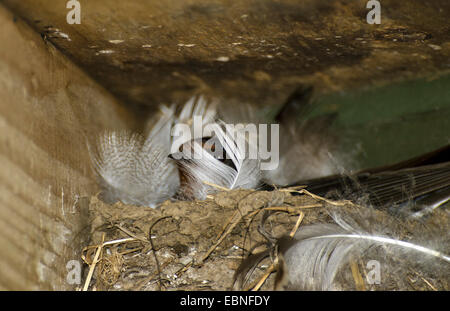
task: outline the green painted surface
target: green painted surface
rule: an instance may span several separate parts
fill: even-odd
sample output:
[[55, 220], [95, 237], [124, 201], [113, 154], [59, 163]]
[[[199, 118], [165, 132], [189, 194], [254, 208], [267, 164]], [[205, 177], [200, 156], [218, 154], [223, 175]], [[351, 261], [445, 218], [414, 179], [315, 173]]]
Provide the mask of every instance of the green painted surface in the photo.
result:
[[428, 80], [424, 79], [399, 83], [366, 90], [358, 90], [352, 93], [334, 94], [317, 100], [316, 107], [311, 116], [337, 112], [337, 119], [333, 125], [334, 129], [342, 139], [342, 147], [346, 150], [358, 150], [357, 159], [359, 168], [365, 168], [388, 164], [414, 157], [422, 153], [428, 152], [450, 143], [450, 75], [434, 80]]

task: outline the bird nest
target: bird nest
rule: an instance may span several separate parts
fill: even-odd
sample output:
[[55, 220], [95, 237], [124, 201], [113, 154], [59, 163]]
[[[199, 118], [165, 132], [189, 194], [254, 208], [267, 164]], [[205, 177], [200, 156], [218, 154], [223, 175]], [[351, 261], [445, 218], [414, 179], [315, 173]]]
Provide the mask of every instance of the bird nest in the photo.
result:
[[[283, 236], [292, 236], [304, 225], [333, 221], [328, 212], [330, 208], [356, 208], [353, 204], [347, 201], [331, 201], [312, 194], [301, 188], [290, 188], [271, 191], [241, 190], [221, 191], [202, 201], [165, 201], [157, 209], [127, 205], [120, 203], [110, 205], [103, 202], [96, 196], [92, 197], [89, 210], [91, 226], [89, 246], [83, 248], [83, 259], [86, 264], [83, 289], [88, 290], [224, 290], [237, 289], [241, 290], [254, 289], [273, 290], [280, 276], [272, 273], [278, 269], [276, 251], [258, 263], [245, 283], [240, 283], [235, 280], [236, 271], [241, 271], [243, 260], [250, 255], [267, 249], [273, 246], [273, 241]], [[448, 289], [448, 279], [428, 279], [416, 271], [411, 271], [401, 286], [394, 282], [384, 282], [380, 285], [368, 285], [363, 279], [368, 272], [366, 266], [361, 260], [352, 262], [342, 268], [347, 273], [341, 273], [341, 283], [346, 285], [342, 289], [359, 289], [363, 290], [386, 289], [402, 289], [419, 290]]]

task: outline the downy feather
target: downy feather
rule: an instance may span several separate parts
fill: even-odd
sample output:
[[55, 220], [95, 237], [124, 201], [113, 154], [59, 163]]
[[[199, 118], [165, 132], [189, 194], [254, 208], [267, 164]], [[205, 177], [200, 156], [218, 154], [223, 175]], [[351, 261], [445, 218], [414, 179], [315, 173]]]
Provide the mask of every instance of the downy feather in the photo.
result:
[[173, 161], [167, 157], [167, 146], [158, 143], [160, 138], [144, 140], [140, 135], [127, 132], [109, 132], [100, 136], [96, 151], [92, 156], [92, 158], [95, 170], [100, 178], [100, 183], [102, 187], [102, 198], [109, 203], [119, 200], [126, 204], [131, 204], [155, 207], [155, 205], [173, 196], [179, 186], [179, 181], [178, 172]]
[[[382, 223], [374, 224], [372, 218], [368, 223], [366, 218], [360, 222], [372, 224], [369, 230], [362, 229], [352, 217], [360, 217], [353, 213], [339, 211], [332, 214], [335, 223], [317, 224], [301, 227], [293, 239], [284, 249], [279, 249], [284, 262], [285, 288], [299, 290], [331, 290], [342, 289], [335, 280], [340, 269], [351, 260], [358, 259], [370, 249], [381, 247], [381, 252], [385, 257], [377, 258], [383, 268], [383, 276], [386, 282], [389, 269], [396, 272], [397, 278], [404, 279], [398, 271], [405, 270], [417, 264], [422, 271], [431, 270], [438, 274], [450, 276], [450, 257], [448, 253], [448, 226], [433, 236], [419, 243], [412, 240], [399, 239], [394, 237], [398, 231], [392, 224]], [[396, 267], [385, 262], [391, 259], [401, 260], [401, 266]], [[436, 243], [442, 251], [425, 245], [433, 245], [433, 239], [440, 242]], [[366, 213], [377, 213], [366, 208], [362, 208]], [[381, 230], [372, 231], [377, 225]], [[411, 230], [417, 234], [417, 230]], [[448, 219], [444, 222], [448, 224]], [[380, 249], [377, 253], [379, 257]]]

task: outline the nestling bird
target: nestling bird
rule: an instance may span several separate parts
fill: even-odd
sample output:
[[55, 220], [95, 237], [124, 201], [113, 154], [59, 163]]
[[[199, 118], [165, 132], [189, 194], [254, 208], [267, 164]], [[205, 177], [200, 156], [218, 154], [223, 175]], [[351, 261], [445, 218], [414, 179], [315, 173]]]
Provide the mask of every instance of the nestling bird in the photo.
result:
[[[328, 129], [333, 116], [297, 123], [295, 116], [305, 114], [311, 107], [312, 88], [301, 86], [283, 105], [274, 122], [280, 122], [280, 161], [276, 170], [260, 171], [260, 158], [249, 159], [248, 151], [257, 148], [254, 141], [246, 139], [244, 145], [237, 143], [238, 130], [228, 128], [224, 121], [261, 122], [252, 106], [243, 106], [245, 113], [240, 109], [218, 109], [215, 102], [208, 102], [202, 97], [192, 97], [177, 114], [177, 107], [160, 106], [160, 113], [150, 119], [144, 137], [126, 132], [106, 133], [99, 138], [97, 146], [90, 148], [93, 164], [103, 190], [102, 197], [108, 202], [121, 201], [125, 203], [155, 207], [163, 201], [171, 198], [184, 199], [202, 199], [221, 188], [256, 188], [270, 190], [274, 186], [305, 185], [309, 191], [321, 195], [354, 200], [360, 203], [367, 198], [366, 203], [376, 207], [393, 206], [415, 199], [421, 207], [436, 206], [450, 200], [450, 159], [448, 149], [397, 165], [369, 170], [350, 175], [338, 174], [345, 165], [335, 150], [336, 139]], [[202, 120], [200, 137], [175, 137], [173, 132], [176, 127], [184, 126], [194, 133], [194, 120], [200, 116]], [[213, 127], [213, 134], [203, 135], [203, 130], [208, 126]], [[215, 149], [223, 150], [222, 157], [215, 155]]]
[[192, 98], [184, 106], [180, 113], [176, 115], [176, 107], [161, 106], [158, 114], [148, 121], [145, 137], [127, 132], [108, 132], [99, 137], [97, 145], [90, 149], [94, 168], [99, 178], [102, 189], [102, 198], [109, 203], [115, 202], [119, 200], [126, 204], [133, 204], [154, 207], [158, 204], [174, 196], [178, 191], [180, 184], [179, 172], [174, 161], [168, 157], [170, 153], [173, 140], [171, 133], [173, 127], [178, 124], [189, 124], [193, 115], [202, 115], [207, 121], [211, 121], [215, 115], [215, 109], [213, 105], [208, 106], [204, 98]]
[[[148, 122], [145, 137], [127, 132], [118, 132], [105, 133], [99, 138], [97, 146], [90, 148], [93, 165], [102, 185], [102, 198], [108, 202], [122, 201], [124, 203], [154, 207], [159, 203], [173, 197], [180, 199], [204, 199], [208, 193], [215, 192], [218, 188], [211, 187], [208, 183], [231, 189], [238, 188], [252, 188], [257, 186], [260, 178], [259, 163], [258, 159], [252, 160], [245, 158], [245, 151], [234, 140], [234, 132], [230, 132], [218, 124], [213, 124], [216, 119], [216, 107], [214, 103], [207, 103], [203, 97], [192, 97], [182, 108], [180, 112], [176, 115], [176, 107], [161, 106], [159, 114]], [[207, 125], [212, 124], [215, 132], [213, 137], [173, 137], [173, 130], [183, 125], [188, 128], [188, 132], [195, 133], [195, 117], [201, 117], [201, 131]], [[227, 159], [216, 158], [205, 147], [206, 145], [223, 147]], [[194, 151], [193, 155], [186, 157], [187, 151]], [[176, 159], [179, 153], [181, 158]]]

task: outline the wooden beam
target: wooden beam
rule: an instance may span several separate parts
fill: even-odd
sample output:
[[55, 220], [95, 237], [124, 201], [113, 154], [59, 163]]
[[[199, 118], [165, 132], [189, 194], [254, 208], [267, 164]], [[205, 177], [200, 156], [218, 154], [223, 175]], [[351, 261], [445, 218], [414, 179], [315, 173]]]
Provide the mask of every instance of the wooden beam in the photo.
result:
[[81, 261], [79, 255], [83, 241], [83, 233], [87, 225], [85, 221], [88, 205], [88, 197], [97, 191], [97, 186], [92, 172], [86, 143], [104, 129], [127, 128], [133, 124], [133, 119], [108, 93], [68, 60], [50, 43], [44, 42], [40, 35], [0, 5], [0, 87], [0, 288], [15, 290], [52, 289], [64, 289], [73, 288], [66, 280], [66, 265], [69, 260]]

